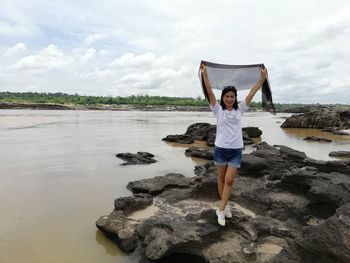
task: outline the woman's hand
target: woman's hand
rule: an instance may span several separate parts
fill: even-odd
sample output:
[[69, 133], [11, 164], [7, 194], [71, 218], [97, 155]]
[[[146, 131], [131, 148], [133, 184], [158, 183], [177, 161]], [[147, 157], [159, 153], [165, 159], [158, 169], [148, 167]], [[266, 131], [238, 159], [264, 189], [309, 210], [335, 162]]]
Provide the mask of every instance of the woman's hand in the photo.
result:
[[267, 76], [267, 69], [265, 67], [261, 67], [261, 75], [260, 80], [261, 78], [262, 82], [264, 82]]
[[204, 73], [207, 69], [206, 65], [202, 64], [201, 63], [200, 68], [201, 72]]
[[266, 68], [262, 65], [261, 70], [261, 74], [260, 78], [251, 89], [249, 93], [246, 97], [245, 99], [247, 106], [251, 101], [253, 97], [254, 97], [256, 93], [262, 86], [267, 76], [267, 72]]

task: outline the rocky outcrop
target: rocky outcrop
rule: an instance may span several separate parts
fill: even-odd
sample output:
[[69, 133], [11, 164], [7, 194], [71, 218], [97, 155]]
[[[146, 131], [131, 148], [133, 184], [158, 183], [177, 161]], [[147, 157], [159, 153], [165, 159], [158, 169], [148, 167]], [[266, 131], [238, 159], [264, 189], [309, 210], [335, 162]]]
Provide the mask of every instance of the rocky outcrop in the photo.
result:
[[321, 137], [313, 136], [308, 136], [302, 139], [304, 140], [311, 141], [326, 142], [332, 142], [332, 140], [330, 139], [325, 138]]
[[122, 153], [116, 154], [116, 158], [117, 157], [127, 162], [120, 164], [123, 165], [129, 165], [144, 164], [148, 164], [157, 162], [154, 158], [153, 159], [154, 155], [150, 153], [146, 152], [137, 152], [136, 154], [130, 153]]
[[[163, 141], [174, 142], [185, 144], [190, 144], [197, 140], [206, 141], [208, 146], [214, 146], [215, 139], [216, 133], [216, 125], [212, 125], [208, 123], [196, 123], [189, 126], [185, 134], [177, 135], [169, 135], [162, 139]], [[262, 132], [259, 128], [255, 127], [245, 127], [242, 129], [243, 135], [243, 140], [245, 145], [253, 144], [255, 142], [250, 138], [256, 138], [261, 136]]]
[[329, 156], [336, 157], [349, 157], [350, 159], [350, 151], [333, 151], [329, 153]]
[[162, 139], [164, 141], [172, 142], [176, 142], [184, 144], [190, 144], [194, 142], [194, 140], [197, 140], [206, 141], [208, 146], [214, 146], [215, 137], [216, 133], [216, 125], [212, 125], [208, 123], [196, 123], [191, 125], [190, 125], [185, 133], [186, 134], [178, 135], [169, 135]]
[[216, 182], [216, 168], [211, 160], [195, 167], [196, 176], [188, 177], [178, 174], [169, 174], [149, 179], [145, 179], [129, 183], [128, 187], [133, 193], [131, 197], [118, 198], [114, 204], [114, 211], [109, 215], [100, 217], [96, 222], [96, 226], [119, 245], [121, 249], [129, 253], [133, 251], [135, 257], [141, 257], [141, 262], [177, 262], [172, 260], [180, 259], [184, 262], [320, 262], [350, 262], [350, 245], [349, 241], [350, 229], [350, 161], [319, 161], [309, 158], [303, 153], [282, 145], [276, 146], [261, 143], [253, 153], [244, 154], [239, 174], [235, 179], [230, 206], [234, 217], [227, 221], [226, 227], [221, 227], [217, 224], [215, 212], [219, 199]]
[[342, 129], [346, 129], [350, 128], [350, 108], [346, 109], [340, 109], [336, 107], [332, 107], [328, 106], [329, 107], [324, 107], [317, 109], [313, 109], [305, 113], [301, 114], [295, 114], [288, 118], [281, 126], [283, 128], [307, 128], [328, 129], [336, 129], [334, 128]]

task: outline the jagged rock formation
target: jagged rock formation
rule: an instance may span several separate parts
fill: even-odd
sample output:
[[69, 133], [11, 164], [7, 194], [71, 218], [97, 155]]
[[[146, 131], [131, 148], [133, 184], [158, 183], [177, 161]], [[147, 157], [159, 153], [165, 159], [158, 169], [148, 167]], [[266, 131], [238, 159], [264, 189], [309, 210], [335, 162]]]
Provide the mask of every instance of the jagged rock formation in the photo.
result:
[[[233, 218], [228, 221], [226, 227], [221, 227], [217, 224], [215, 212], [219, 200], [216, 183], [216, 168], [212, 161], [195, 167], [196, 176], [188, 177], [178, 174], [170, 174], [149, 179], [145, 179], [129, 183], [128, 188], [133, 192], [132, 196], [116, 199], [113, 212], [97, 220], [96, 224], [99, 229], [118, 244], [122, 250], [133, 254], [143, 262], [174, 262], [180, 258], [182, 262], [319, 262], [350, 262], [350, 161], [320, 161], [308, 158], [304, 153], [282, 145], [276, 146], [261, 143], [253, 153], [243, 155], [242, 166], [234, 184], [231, 203]], [[146, 212], [146, 217], [140, 212]]]
[[[171, 142], [176, 142], [184, 144], [190, 144], [197, 140], [206, 141], [208, 146], [214, 146], [215, 139], [216, 133], [216, 125], [212, 125], [208, 123], [196, 123], [189, 126], [185, 134], [179, 135], [169, 135], [161, 140]], [[262, 132], [259, 128], [255, 127], [246, 127], [242, 129], [243, 133], [243, 140], [245, 145], [253, 144], [255, 142], [250, 138], [256, 138], [261, 136]]]
[[350, 109], [340, 109], [336, 107], [322, 107], [318, 109], [312, 109], [302, 114], [295, 114], [288, 118], [281, 126], [283, 128], [312, 128], [333, 130], [340, 129], [350, 129]]

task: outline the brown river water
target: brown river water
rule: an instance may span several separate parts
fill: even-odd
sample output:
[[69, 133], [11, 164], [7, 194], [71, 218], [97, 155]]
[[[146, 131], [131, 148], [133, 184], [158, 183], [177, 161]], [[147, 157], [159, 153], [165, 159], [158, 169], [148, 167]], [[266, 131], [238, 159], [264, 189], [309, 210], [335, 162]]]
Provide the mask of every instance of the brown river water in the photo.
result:
[[[183, 134], [188, 126], [196, 122], [216, 123], [211, 112], [136, 112], [100, 111], [55, 111], [33, 110], [0, 110], [0, 263], [24, 262], [29, 263], [88, 262], [135, 262], [135, 259], [124, 254], [95, 227], [95, 222], [100, 216], [108, 214], [113, 210], [113, 199], [131, 194], [126, 188], [127, 182], [162, 175], [171, 172], [181, 173], [187, 176], [193, 176], [194, 165], [204, 161], [187, 157], [183, 154], [187, 146], [166, 143], [160, 140], [168, 134]], [[350, 150], [350, 136], [333, 135], [313, 129], [281, 129], [280, 125], [289, 114], [280, 114], [276, 115], [261, 113], [247, 113], [244, 118], [244, 126], [258, 126], [263, 132], [261, 140], [272, 144], [282, 144], [304, 152], [311, 158], [326, 160], [330, 160], [329, 152], [335, 150]], [[122, 161], [114, 157], [116, 153], [146, 151], [153, 153], [158, 162], [154, 164], [141, 166], [120, 166]], [[309, 142], [301, 139], [309, 135], [320, 136], [332, 139], [332, 143]], [[245, 153], [252, 151], [253, 147], [246, 147]]]

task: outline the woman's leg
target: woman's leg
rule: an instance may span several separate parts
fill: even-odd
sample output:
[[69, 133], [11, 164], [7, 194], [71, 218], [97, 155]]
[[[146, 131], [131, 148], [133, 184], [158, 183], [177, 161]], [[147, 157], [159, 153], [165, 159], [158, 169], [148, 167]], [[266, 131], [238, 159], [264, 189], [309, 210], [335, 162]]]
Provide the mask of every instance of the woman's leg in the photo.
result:
[[218, 176], [217, 180], [218, 190], [220, 196], [220, 200], [222, 198], [222, 194], [224, 189], [225, 182], [225, 178], [227, 167], [228, 166], [217, 166], [217, 170]]
[[230, 197], [232, 191], [232, 187], [234, 179], [237, 173], [237, 169], [236, 167], [228, 166], [226, 170], [225, 176], [224, 179], [224, 185], [223, 190], [221, 196], [221, 200], [220, 209], [218, 210], [222, 211], [224, 210], [227, 203]]

